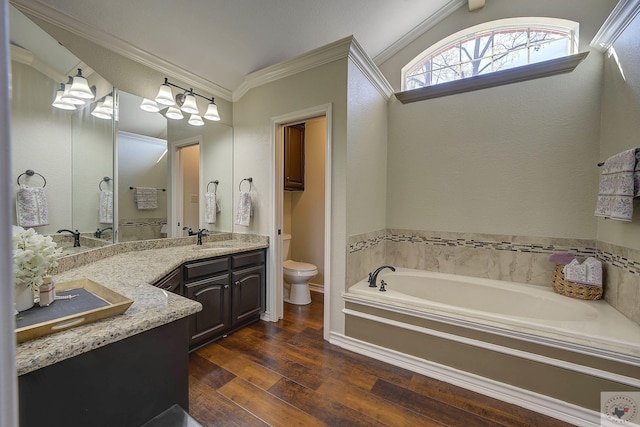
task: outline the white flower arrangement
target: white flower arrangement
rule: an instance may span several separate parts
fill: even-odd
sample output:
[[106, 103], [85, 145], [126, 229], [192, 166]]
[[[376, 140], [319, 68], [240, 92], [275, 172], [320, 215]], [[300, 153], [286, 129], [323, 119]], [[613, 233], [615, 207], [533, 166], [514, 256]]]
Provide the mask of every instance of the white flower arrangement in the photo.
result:
[[61, 255], [61, 249], [57, 248], [57, 244], [53, 241], [52, 237], [39, 234], [31, 228], [26, 230], [21, 227], [14, 227], [13, 238], [13, 250], [14, 286], [26, 286], [36, 289], [43, 283], [43, 278], [50, 270], [58, 265], [57, 257]]

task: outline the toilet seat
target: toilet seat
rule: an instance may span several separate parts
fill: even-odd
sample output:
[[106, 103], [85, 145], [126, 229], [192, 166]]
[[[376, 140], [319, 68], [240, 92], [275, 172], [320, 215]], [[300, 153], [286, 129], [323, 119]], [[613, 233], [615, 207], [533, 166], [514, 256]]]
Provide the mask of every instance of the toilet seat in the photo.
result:
[[299, 262], [291, 260], [286, 260], [283, 264], [283, 268], [292, 272], [304, 272], [317, 271], [317, 267], [314, 265], [309, 263]]

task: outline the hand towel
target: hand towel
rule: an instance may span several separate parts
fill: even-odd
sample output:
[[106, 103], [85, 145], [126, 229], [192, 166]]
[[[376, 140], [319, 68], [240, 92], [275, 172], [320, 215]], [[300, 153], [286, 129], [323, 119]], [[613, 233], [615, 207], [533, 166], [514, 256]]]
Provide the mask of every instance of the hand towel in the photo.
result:
[[99, 194], [99, 222], [106, 224], [113, 224], [113, 192], [109, 190], [101, 190]]
[[602, 265], [600, 261], [593, 257], [589, 257], [581, 264], [576, 258], [563, 268], [563, 272], [565, 275], [565, 279], [576, 283], [593, 286], [602, 287]]
[[239, 199], [238, 206], [236, 214], [235, 223], [242, 226], [249, 227], [250, 223], [252, 204], [250, 193], [241, 191], [239, 195]]
[[16, 213], [18, 225], [25, 227], [33, 227], [49, 225], [48, 214], [48, 206], [46, 196], [43, 187], [31, 187], [20, 184], [16, 196]]
[[599, 188], [599, 192], [595, 214], [597, 216], [624, 221], [631, 221], [633, 214], [633, 197], [640, 195], [640, 180], [637, 155], [640, 154], [640, 148], [635, 148], [623, 152], [609, 158], [602, 167], [602, 173]]
[[216, 193], [209, 192], [205, 192], [205, 219], [208, 224], [214, 224], [216, 223], [218, 208], [217, 210], [218, 205], [216, 195]]
[[152, 210], [158, 208], [157, 195], [157, 188], [137, 187], [135, 190], [135, 200], [138, 210]]
[[575, 259], [575, 255], [573, 253], [569, 252], [557, 252], [553, 254], [549, 257], [549, 261], [556, 264], [560, 265], [564, 265], [568, 264]]

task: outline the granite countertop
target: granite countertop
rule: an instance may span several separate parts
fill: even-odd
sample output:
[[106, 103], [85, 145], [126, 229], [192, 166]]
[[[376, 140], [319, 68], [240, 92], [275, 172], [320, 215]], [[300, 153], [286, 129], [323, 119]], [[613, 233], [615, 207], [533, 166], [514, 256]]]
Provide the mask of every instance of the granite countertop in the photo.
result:
[[[259, 236], [255, 238], [246, 238], [219, 240], [205, 239], [203, 246], [196, 246], [193, 238], [164, 239], [157, 242], [148, 241], [137, 244], [116, 244], [102, 250], [90, 251], [89, 256], [97, 259], [83, 262], [84, 264], [59, 273], [54, 276], [54, 281], [59, 282], [88, 278], [125, 296], [134, 301], [126, 312], [117, 316], [17, 344], [16, 355], [17, 374], [21, 375], [126, 338], [184, 317], [202, 310], [202, 304], [150, 285], [185, 262], [268, 247], [268, 238]], [[78, 265], [77, 261], [70, 260], [69, 266]]]

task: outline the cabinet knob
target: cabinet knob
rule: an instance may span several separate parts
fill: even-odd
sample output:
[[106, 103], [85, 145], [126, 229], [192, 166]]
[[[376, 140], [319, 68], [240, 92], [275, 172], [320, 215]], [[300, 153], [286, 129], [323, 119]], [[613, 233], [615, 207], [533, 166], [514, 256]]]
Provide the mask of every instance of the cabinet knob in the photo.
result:
[[241, 280], [240, 282], [239, 280], [235, 282], [236, 287], [237, 286], [240, 286], [241, 284]]
[[224, 285], [224, 289], [229, 289], [229, 285]]

